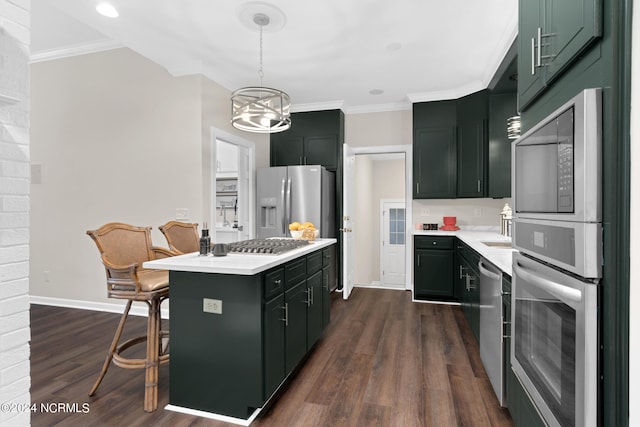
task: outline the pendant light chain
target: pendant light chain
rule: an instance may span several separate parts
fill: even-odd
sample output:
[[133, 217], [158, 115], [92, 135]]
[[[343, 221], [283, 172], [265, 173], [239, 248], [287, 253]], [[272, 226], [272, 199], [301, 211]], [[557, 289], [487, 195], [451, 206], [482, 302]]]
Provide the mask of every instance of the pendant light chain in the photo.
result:
[[263, 26], [261, 23], [260, 28], [260, 55], [259, 60], [260, 64], [259, 71], [260, 85], [262, 88], [263, 84], [263, 75], [264, 77], [263, 68]]

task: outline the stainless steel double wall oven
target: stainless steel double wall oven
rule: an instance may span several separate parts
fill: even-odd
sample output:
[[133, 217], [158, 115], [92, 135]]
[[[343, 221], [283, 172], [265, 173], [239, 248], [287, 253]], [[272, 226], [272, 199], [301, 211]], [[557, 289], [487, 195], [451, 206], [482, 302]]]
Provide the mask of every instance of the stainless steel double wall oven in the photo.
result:
[[515, 210], [513, 234], [514, 247], [520, 251], [513, 256], [512, 322], [511, 362], [514, 372], [549, 426], [596, 426], [598, 417], [598, 357], [599, 327], [598, 314], [599, 286], [602, 275], [601, 156], [601, 89], [585, 89], [519, 138], [513, 145], [513, 189]]

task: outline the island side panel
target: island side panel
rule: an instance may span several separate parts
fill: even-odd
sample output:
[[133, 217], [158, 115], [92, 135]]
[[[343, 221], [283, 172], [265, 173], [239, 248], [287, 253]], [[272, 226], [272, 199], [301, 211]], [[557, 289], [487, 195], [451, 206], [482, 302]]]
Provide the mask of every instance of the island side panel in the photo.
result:
[[[250, 276], [170, 271], [170, 404], [245, 419], [249, 417], [255, 408], [261, 407], [264, 403], [262, 396], [263, 385], [262, 362], [262, 294], [261, 275]], [[221, 301], [222, 314], [203, 312], [203, 298]]]

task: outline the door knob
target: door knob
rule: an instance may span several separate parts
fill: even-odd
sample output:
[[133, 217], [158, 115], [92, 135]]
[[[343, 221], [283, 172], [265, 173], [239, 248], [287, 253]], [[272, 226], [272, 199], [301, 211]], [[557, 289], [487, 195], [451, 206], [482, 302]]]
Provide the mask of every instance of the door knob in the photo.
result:
[[352, 232], [352, 229], [350, 228], [340, 228], [339, 231], [344, 232]]

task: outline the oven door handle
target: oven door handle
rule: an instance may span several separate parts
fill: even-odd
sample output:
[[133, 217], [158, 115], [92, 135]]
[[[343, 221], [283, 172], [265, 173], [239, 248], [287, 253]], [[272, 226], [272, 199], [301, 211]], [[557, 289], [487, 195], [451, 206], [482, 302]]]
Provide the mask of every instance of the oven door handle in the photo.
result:
[[541, 277], [529, 271], [534, 271], [526, 268], [527, 267], [516, 260], [513, 265], [513, 268], [517, 276], [521, 277], [531, 284], [547, 292], [564, 301], [569, 300], [579, 304], [582, 300], [582, 293], [578, 290], [565, 286], [561, 284]]

